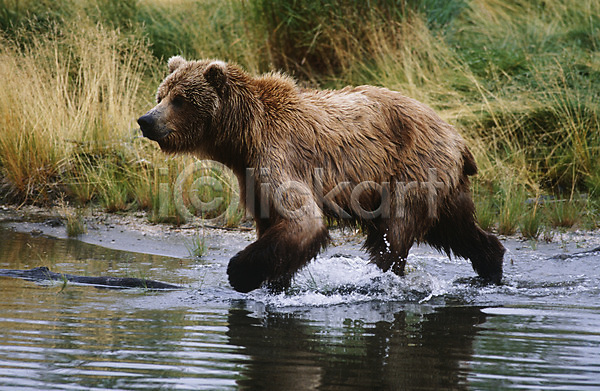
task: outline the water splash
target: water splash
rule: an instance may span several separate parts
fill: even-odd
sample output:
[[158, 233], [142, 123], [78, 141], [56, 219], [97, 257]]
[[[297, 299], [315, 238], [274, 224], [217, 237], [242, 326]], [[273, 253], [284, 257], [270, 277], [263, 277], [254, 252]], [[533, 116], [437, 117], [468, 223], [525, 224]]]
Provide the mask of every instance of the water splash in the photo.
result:
[[426, 271], [426, 267], [416, 259], [406, 276], [400, 277], [390, 271], [386, 272], [381, 271], [377, 266], [359, 257], [342, 255], [335, 255], [327, 257], [318, 257], [308, 266], [297, 274], [290, 289], [284, 293], [278, 294], [269, 294], [266, 289], [260, 289], [249, 294], [248, 299], [268, 305], [279, 307], [323, 306], [378, 301], [425, 302], [449, 292], [452, 287], [451, 281], [447, 281]]

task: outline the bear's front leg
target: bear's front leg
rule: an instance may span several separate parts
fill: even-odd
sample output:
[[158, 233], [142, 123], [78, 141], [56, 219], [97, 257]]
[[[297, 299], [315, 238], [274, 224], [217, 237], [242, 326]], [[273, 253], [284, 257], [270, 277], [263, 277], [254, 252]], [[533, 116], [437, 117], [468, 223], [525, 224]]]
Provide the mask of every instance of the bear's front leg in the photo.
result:
[[281, 219], [262, 232], [259, 239], [231, 258], [227, 271], [230, 283], [235, 290], [245, 293], [260, 287], [263, 282], [268, 282], [272, 289], [280, 291], [288, 287], [294, 274], [318, 254], [321, 249], [327, 245], [329, 237], [326, 227], [321, 219], [304, 218], [299, 220]]

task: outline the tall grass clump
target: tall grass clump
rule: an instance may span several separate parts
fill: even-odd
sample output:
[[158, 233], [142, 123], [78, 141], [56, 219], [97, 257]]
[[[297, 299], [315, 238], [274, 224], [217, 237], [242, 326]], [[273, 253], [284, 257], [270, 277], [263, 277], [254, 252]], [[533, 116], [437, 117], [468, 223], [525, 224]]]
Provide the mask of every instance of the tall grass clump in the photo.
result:
[[54, 133], [55, 126], [61, 121], [53, 115], [61, 109], [52, 98], [55, 91], [46, 82], [50, 76], [48, 72], [41, 71], [30, 59], [34, 55], [34, 50], [30, 50], [26, 53], [20, 53], [5, 41], [1, 41], [0, 52], [0, 76], [4, 82], [0, 86], [0, 165], [2, 171], [5, 190], [14, 198], [40, 197], [46, 199], [53, 190], [53, 186], [59, 171], [59, 167], [66, 155], [60, 147], [59, 134]]
[[139, 3], [136, 21], [149, 40], [151, 50], [156, 57], [165, 60], [174, 55], [183, 55], [189, 59], [208, 58], [218, 58], [223, 60], [236, 62], [253, 72], [265, 71], [269, 70], [268, 60], [261, 45], [253, 39], [254, 31], [263, 26], [255, 26], [247, 17], [247, 3], [253, 3], [236, 0], [207, 0], [195, 2], [186, 1], [168, 2], [157, 0], [152, 0]]
[[15, 200], [48, 201], [55, 192], [63, 190], [64, 179], [79, 171], [92, 170], [99, 166], [98, 156], [108, 153], [127, 153], [127, 144], [133, 136], [132, 123], [144, 98], [140, 94], [143, 73], [151, 60], [143, 40], [120, 36], [117, 32], [84, 19], [56, 27], [39, 36], [23, 29], [23, 38], [1, 38], [0, 43], [0, 76], [4, 81], [0, 87], [0, 165], [8, 194]]
[[[411, 40], [406, 34], [411, 28], [401, 28], [405, 22], [414, 22], [413, 16], [418, 12], [426, 15], [419, 20], [427, 20], [429, 15], [431, 24], [443, 25], [449, 23], [464, 5], [462, 1], [450, 2], [432, 0], [418, 1], [378, 0], [366, 2], [339, 0], [309, 1], [304, 2], [254, 0], [249, 2], [249, 14], [261, 28], [253, 30], [260, 35], [258, 40], [266, 43], [267, 56], [275, 67], [315, 81], [324, 76], [343, 76], [358, 63], [369, 63], [377, 51], [383, 52], [392, 49], [389, 55], [394, 55], [398, 45], [402, 46]], [[384, 40], [385, 47], [379, 45]]]
[[487, 152], [499, 155], [502, 160], [517, 165], [522, 163], [531, 174], [532, 179], [549, 190], [574, 193], [579, 190], [590, 192], [597, 191], [600, 151], [599, 93], [600, 89], [600, 60], [597, 53], [600, 48], [600, 2], [589, 0], [572, 3], [557, 1], [509, 1], [488, 0], [469, 3], [468, 9], [459, 17], [453, 34], [447, 40], [458, 48], [457, 52], [471, 70], [478, 85], [482, 104], [478, 112], [474, 111], [476, 122], [467, 122], [476, 133], [476, 138], [489, 138], [492, 146]]

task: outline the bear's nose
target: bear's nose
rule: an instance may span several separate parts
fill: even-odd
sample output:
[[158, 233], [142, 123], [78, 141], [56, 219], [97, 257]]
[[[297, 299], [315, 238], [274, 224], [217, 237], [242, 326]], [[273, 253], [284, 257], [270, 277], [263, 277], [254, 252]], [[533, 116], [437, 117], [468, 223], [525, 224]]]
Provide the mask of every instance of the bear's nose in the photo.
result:
[[157, 118], [157, 113], [146, 113], [137, 120], [141, 130], [142, 130], [143, 136], [155, 141], [159, 141], [166, 137], [170, 132], [165, 126], [160, 124], [160, 118]]
[[145, 136], [148, 132], [148, 131], [152, 129], [154, 123], [153, 118], [148, 114], [144, 114], [146, 115], [141, 116], [137, 121], [141, 129]]

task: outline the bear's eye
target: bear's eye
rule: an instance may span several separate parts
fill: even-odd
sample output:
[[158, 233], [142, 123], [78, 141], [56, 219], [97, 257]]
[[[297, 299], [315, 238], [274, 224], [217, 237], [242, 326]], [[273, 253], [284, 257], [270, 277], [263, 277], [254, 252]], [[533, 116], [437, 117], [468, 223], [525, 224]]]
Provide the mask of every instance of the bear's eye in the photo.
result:
[[184, 98], [180, 96], [175, 96], [172, 100], [171, 102], [173, 106], [177, 107], [181, 107], [184, 103]]

